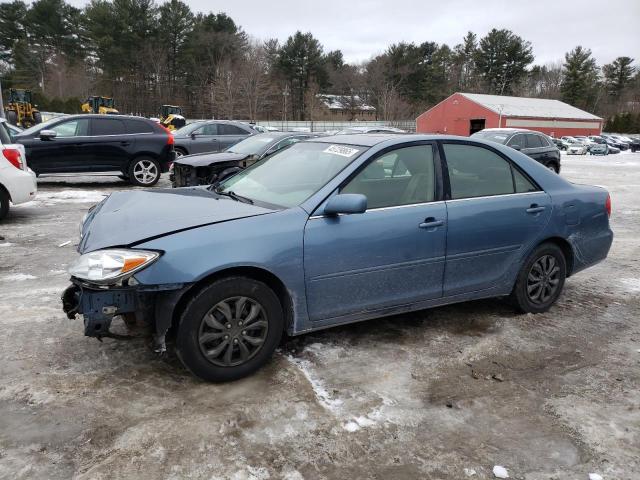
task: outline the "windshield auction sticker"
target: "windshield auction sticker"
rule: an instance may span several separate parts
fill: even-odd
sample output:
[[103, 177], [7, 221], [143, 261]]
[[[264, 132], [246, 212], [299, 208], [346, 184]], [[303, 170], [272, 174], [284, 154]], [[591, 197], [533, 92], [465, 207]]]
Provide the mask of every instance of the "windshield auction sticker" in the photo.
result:
[[351, 157], [359, 151], [358, 149], [352, 148], [346, 146], [340, 145], [332, 145], [323, 151], [323, 153], [328, 153], [342, 156], [347, 157]]

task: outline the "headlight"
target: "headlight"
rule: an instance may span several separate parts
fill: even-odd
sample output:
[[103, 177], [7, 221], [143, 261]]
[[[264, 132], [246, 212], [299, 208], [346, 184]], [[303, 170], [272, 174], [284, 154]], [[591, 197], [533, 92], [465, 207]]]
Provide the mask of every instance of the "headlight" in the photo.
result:
[[96, 251], [82, 255], [71, 264], [68, 269], [69, 274], [80, 279], [103, 284], [112, 284], [120, 280], [128, 277], [147, 266], [159, 257], [159, 253], [153, 251], [118, 249], [106, 249]]

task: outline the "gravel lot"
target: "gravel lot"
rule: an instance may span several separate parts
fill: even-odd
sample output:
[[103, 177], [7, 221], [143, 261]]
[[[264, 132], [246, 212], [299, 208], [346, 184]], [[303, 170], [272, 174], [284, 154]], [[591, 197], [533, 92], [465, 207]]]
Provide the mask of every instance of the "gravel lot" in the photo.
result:
[[518, 316], [500, 301], [474, 302], [358, 324], [286, 340], [270, 365], [251, 378], [225, 385], [209, 385], [190, 376], [175, 359], [159, 360], [148, 350], [145, 339], [97, 341], [83, 336], [81, 321], [66, 320], [58, 296], [67, 284], [66, 265], [76, 254], [77, 224], [89, 206], [113, 190], [130, 188], [114, 177], [92, 177], [40, 179], [38, 201], [14, 208], [0, 228], [0, 357], [0, 478], [81, 478], [312, 479], [323, 478], [430, 479], [493, 478], [493, 466], [504, 465], [512, 479], [588, 479], [588, 473], [597, 472], [606, 480], [639, 479], [640, 471], [640, 153], [602, 157], [563, 157], [563, 176], [574, 181], [604, 185], [612, 194], [613, 208], [612, 224], [616, 237], [608, 260], [569, 279], [559, 303], [548, 314]]

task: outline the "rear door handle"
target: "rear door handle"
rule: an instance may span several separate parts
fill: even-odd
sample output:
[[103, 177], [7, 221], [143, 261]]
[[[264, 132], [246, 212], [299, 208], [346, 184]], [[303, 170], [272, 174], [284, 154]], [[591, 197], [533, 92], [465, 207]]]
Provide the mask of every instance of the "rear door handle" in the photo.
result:
[[131, 142], [129, 141], [121, 141], [120, 144], [122, 146], [127, 146], [131, 145]]
[[439, 227], [444, 225], [444, 221], [442, 220], [437, 220], [433, 217], [427, 217], [424, 222], [419, 224], [419, 228], [427, 229]]
[[534, 214], [539, 213], [545, 210], [546, 207], [542, 206], [538, 206], [537, 204], [533, 204], [525, 211], [530, 214]]

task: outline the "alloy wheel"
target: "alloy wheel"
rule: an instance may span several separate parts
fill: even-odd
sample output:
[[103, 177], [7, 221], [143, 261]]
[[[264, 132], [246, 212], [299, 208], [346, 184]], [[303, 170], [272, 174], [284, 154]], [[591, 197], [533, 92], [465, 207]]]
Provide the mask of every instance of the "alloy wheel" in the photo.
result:
[[141, 160], [134, 165], [133, 174], [137, 181], [142, 184], [146, 185], [151, 184], [155, 181], [159, 174], [156, 166], [153, 161], [147, 160]]
[[560, 281], [560, 268], [555, 257], [551, 255], [543, 255], [535, 261], [530, 270], [527, 279], [526, 287], [527, 291], [527, 295], [530, 301], [535, 304], [543, 304], [549, 301], [557, 292]]
[[266, 339], [268, 330], [268, 323], [265, 310], [260, 303], [249, 297], [240, 296], [225, 299], [219, 302], [204, 315], [198, 333], [198, 343], [202, 353], [208, 361], [218, 366], [229, 367], [240, 365], [254, 357], [262, 347]]

